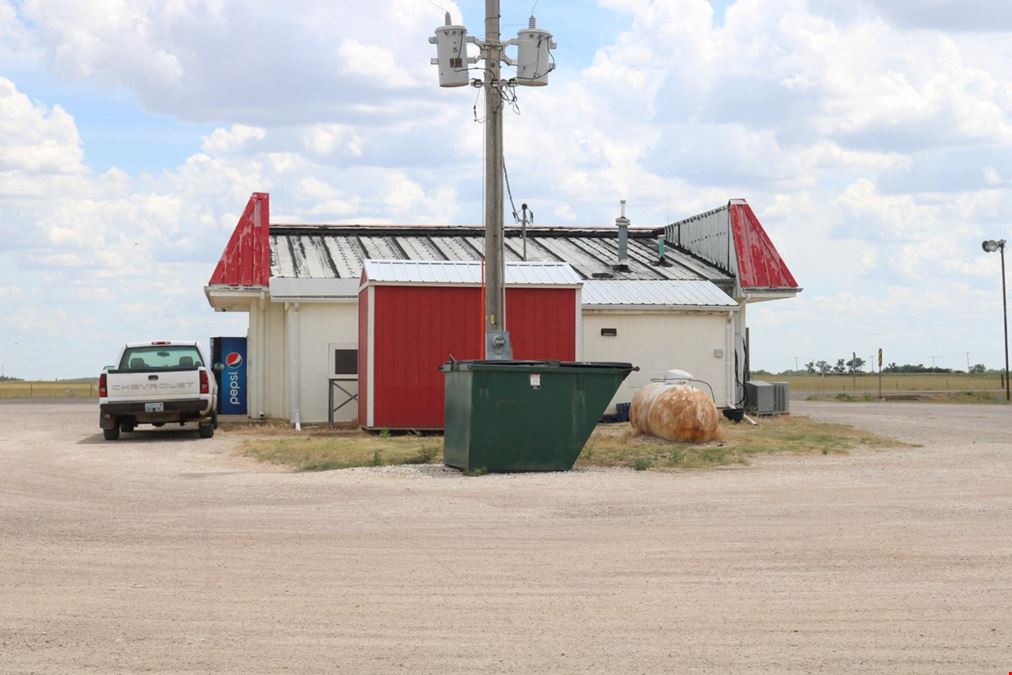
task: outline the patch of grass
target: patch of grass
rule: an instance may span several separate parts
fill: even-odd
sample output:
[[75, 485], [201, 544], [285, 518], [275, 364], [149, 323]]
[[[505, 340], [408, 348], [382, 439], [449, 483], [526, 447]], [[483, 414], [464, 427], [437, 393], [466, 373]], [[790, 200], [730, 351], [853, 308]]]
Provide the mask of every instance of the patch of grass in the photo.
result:
[[639, 471], [643, 471], [648, 469], [653, 466], [653, 462], [651, 459], [644, 457], [638, 457], [633, 461], [633, 466], [634, 470]]
[[932, 392], [926, 391], [918, 392], [910, 391], [898, 393], [883, 390], [884, 399], [879, 399], [877, 393], [852, 393], [842, 392], [835, 394], [812, 394], [805, 398], [810, 401], [868, 402], [880, 401], [889, 402], [923, 402], [946, 403], [984, 403], [1005, 404], [1004, 391], [938, 391]]
[[240, 443], [241, 454], [266, 462], [291, 467], [298, 471], [323, 471], [356, 467], [404, 464], [425, 464], [442, 458], [442, 439], [438, 437], [394, 436], [383, 437], [355, 430], [315, 430], [296, 435], [289, 429], [270, 428], [264, 429], [243, 429], [242, 433], [257, 435]]
[[834, 400], [846, 402], [868, 402], [878, 400], [877, 397], [870, 394], [857, 394], [839, 393], [834, 396]]
[[79, 381], [33, 381], [5, 380], [0, 383], [0, 399], [51, 399], [74, 398], [97, 398], [97, 382]]
[[846, 425], [817, 422], [803, 416], [762, 417], [758, 426], [721, 421], [718, 441], [702, 444], [673, 442], [653, 437], [636, 435], [629, 424], [602, 425], [595, 431], [578, 461], [578, 466], [598, 466], [631, 467], [637, 470], [687, 468], [691, 469], [746, 463], [751, 455], [785, 453], [808, 454], [844, 454], [857, 447], [899, 447], [907, 444]]
[[463, 472], [463, 475], [470, 477], [477, 477], [485, 475], [489, 472], [485, 467], [475, 467], [477, 468], [470, 469]]
[[431, 463], [438, 453], [438, 449], [432, 446], [421, 446], [413, 457], [410, 457], [404, 462], [408, 464], [426, 464]]
[[[894, 392], [941, 391], [973, 391], [1002, 390], [999, 375], [968, 375], [964, 373], [883, 373], [882, 384], [884, 393]], [[863, 373], [853, 377], [849, 374], [820, 376], [807, 374], [799, 375], [773, 375], [760, 378], [767, 380], [788, 382], [792, 391], [832, 393], [841, 391], [878, 394], [879, 378], [877, 374]]]
[[[652, 437], [635, 435], [628, 424], [601, 425], [595, 430], [577, 462], [577, 466], [625, 467], [639, 471], [703, 468], [747, 463], [751, 455], [783, 453], [812, 454], [843, 454], [856, 447], [898, 447], [906, 444], [845, 425], [816, 422], [804, 416], [761, 417], [759, 427], [722, 421], [718, 441], [702, 444], [676, 443]], [[267, 422], [259, 425], [237, 425], [229, 431], [245, 438], [240, 445], [242, 454], [262, 461], [291, 467], [298, 471], [322, 471], [357, 467], [442, 462], [442, 438], [438, 436], [372, 434], [356, 430], [316, 427], [297, 433], [284, 423]], [[488, 471], [478, 467], [465, 475], [482, 476]]]

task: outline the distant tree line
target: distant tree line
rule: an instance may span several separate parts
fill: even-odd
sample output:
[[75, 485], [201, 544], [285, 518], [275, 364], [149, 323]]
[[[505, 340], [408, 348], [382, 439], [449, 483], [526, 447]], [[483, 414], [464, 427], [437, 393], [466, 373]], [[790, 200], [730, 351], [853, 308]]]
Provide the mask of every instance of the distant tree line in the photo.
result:
[[[863, 358], [854, 356], [850, 359], [839, 358], [833, 363], [825, 360], [811, 361], [805, 364], [803, 370], [783, 370], [780, 375], [801, 374], [838, 375], [862, 374], [867, 363]], [[882, 373], [903, 373], [934, 374], [959, 373], [964, 371], [947, 368], [926, 366], [922, 364], [899, 364], [892, 362], [882, 368]], [[972, 375], [984, 375], [1001, 371], [991, 371], [983, 364], [974, 364], [967, 372]], [[775, 373], [763, 370], [752, 371], [758, 375], [771, 375]]]

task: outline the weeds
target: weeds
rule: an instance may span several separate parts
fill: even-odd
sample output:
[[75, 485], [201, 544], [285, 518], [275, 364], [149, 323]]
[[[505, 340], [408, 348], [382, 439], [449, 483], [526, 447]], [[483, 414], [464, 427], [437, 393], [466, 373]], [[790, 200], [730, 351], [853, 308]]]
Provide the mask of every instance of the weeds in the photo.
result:
[[872, 447], [900, 446], [905, 444], [844, 425], [815, 422], [804, 416], [787, 416], [764, 418], [757, 427], [721, 422], [722, 441], [701, 444], [679, 443], [633, 433], [629, 425], [621, 424], [602, 426], [595, 431], [578, 461], [578, 466], [601, 466], [630, 467], [636, 470], [690, 469], [739, 464], [746, 464], [751, 455], [783, 453], [812, 454], [841, 454], [859, 446]]
[[[701, 444], [679, 443], [634, 434], [628, 424], [602, 425], [594, 432], [577, 462], [578, 466], [626, 467], [639, 471], [654, 470], [691, 469], [747, 463], [752, 455], [783, 453], [812, 454], [843, 454], [857, 447], [891, 447], [905, 444], [844, 425], [815, 422], [803, 416], [789, 415], [763, 418], [757, 427], [720, 422], [721, 441]], [[235, 433], [252, 435], [241, 445], [243, 454], [268, 462], [291, 467], [298, 471], [322, 471], [358, 467], [430, 463], [442, 461], [442, 438], [436, 436], [372, 434], [354, 430], [313, 431], [297, 435], [286, 426], [244, 429]], [[488, 471], [479, 467], [466, 475], [479, 477]]]
[[650, 458], [639, 457], [633, 462], [633, 466], [634, 470], [639, 471], [644, 471], [652, 467], [654, 463]]
[[418, 448], [416, 455], [405, 460], [405, 464], [428, 464], [437, 456], [437, 449], [430, 447], [423, 446]]

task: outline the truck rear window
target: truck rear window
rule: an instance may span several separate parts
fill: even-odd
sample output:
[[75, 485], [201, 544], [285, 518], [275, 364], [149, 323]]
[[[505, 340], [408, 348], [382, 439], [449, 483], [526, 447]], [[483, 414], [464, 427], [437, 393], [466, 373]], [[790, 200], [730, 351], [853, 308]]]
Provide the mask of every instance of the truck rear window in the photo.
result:
[[204, 365], [199, 352], [195, 346], [179, 345], [174, 346], [165, 345], [161, 346], [147, 346], [130, 348], [126, 349], [119, 365], [120, 370], [169, 369], [174, 368], [188, 369]]

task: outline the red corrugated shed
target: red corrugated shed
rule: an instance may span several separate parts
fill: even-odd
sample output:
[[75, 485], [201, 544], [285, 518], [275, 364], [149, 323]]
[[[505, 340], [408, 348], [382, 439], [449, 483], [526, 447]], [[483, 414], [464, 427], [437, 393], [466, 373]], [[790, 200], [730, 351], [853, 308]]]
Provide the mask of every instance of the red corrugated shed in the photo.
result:
[[[575, 359], [576, 322], [573, 318], [575, 295], [572, 289], [532, 288], [506, 288], [507, 311], [506, 316], [507, 329], [510, 333], [514, 358], [518, 360], [551, 360], [570, 361]], [[582, 307], [576, 307], [576, 311], [582, 311]]]
[[[443, 376], [438, 367], [452, 356], [459, 360], [480, 359], [485, 336], [482, 322], [483, 304], [480, 286], [466, 283], [392, 282], [388, 285], [371, 284], [366, 269], [359, 298], [359, 423], [367, 428], [410, 429], [442, 429], [444, 416]], [[578, 323], [581, 309], [578, 298], [578, 287], [508, 287], [506, 291], [507, 327], [510, 332], [514, 359], [575, 361], [577, 355]]]
[[743, 289], [756, 288], [774, 288], [779, 289], [798, 288], [798, 284], [749, 205], [743, 200], [733, 200], [728, 204], [730, 222], [733, 235], [740, 284]]
[[269, 223], [269, 195], [265, 193], [253, 193], [226, 247], [209, 280], [209, 285], [244, 286], [268, 286], [270, 273]]
[[[359, 392], [361, 424], [373, 428], [443, 428], [443, 374], [437, 369], [452, 355], [458, 360], [479, 359], [484, 335], [480, 333], [482, 311], [479, 289], [464, 287], [410, 287], [380, 286], [374, 288], [375, 295], [367, 301], [362, 295], [358, 305], [374, 312], [366, 321], [373, 324], [374, 340], [367, 340], [366, 359], [373, 353], [373, 368], [365, 367], [366, 381], [360, 383]], [[371, 420], [367, 408], [371, 399], [373, 408]], [[360, 377], [364, 369], [360, 361]]]

